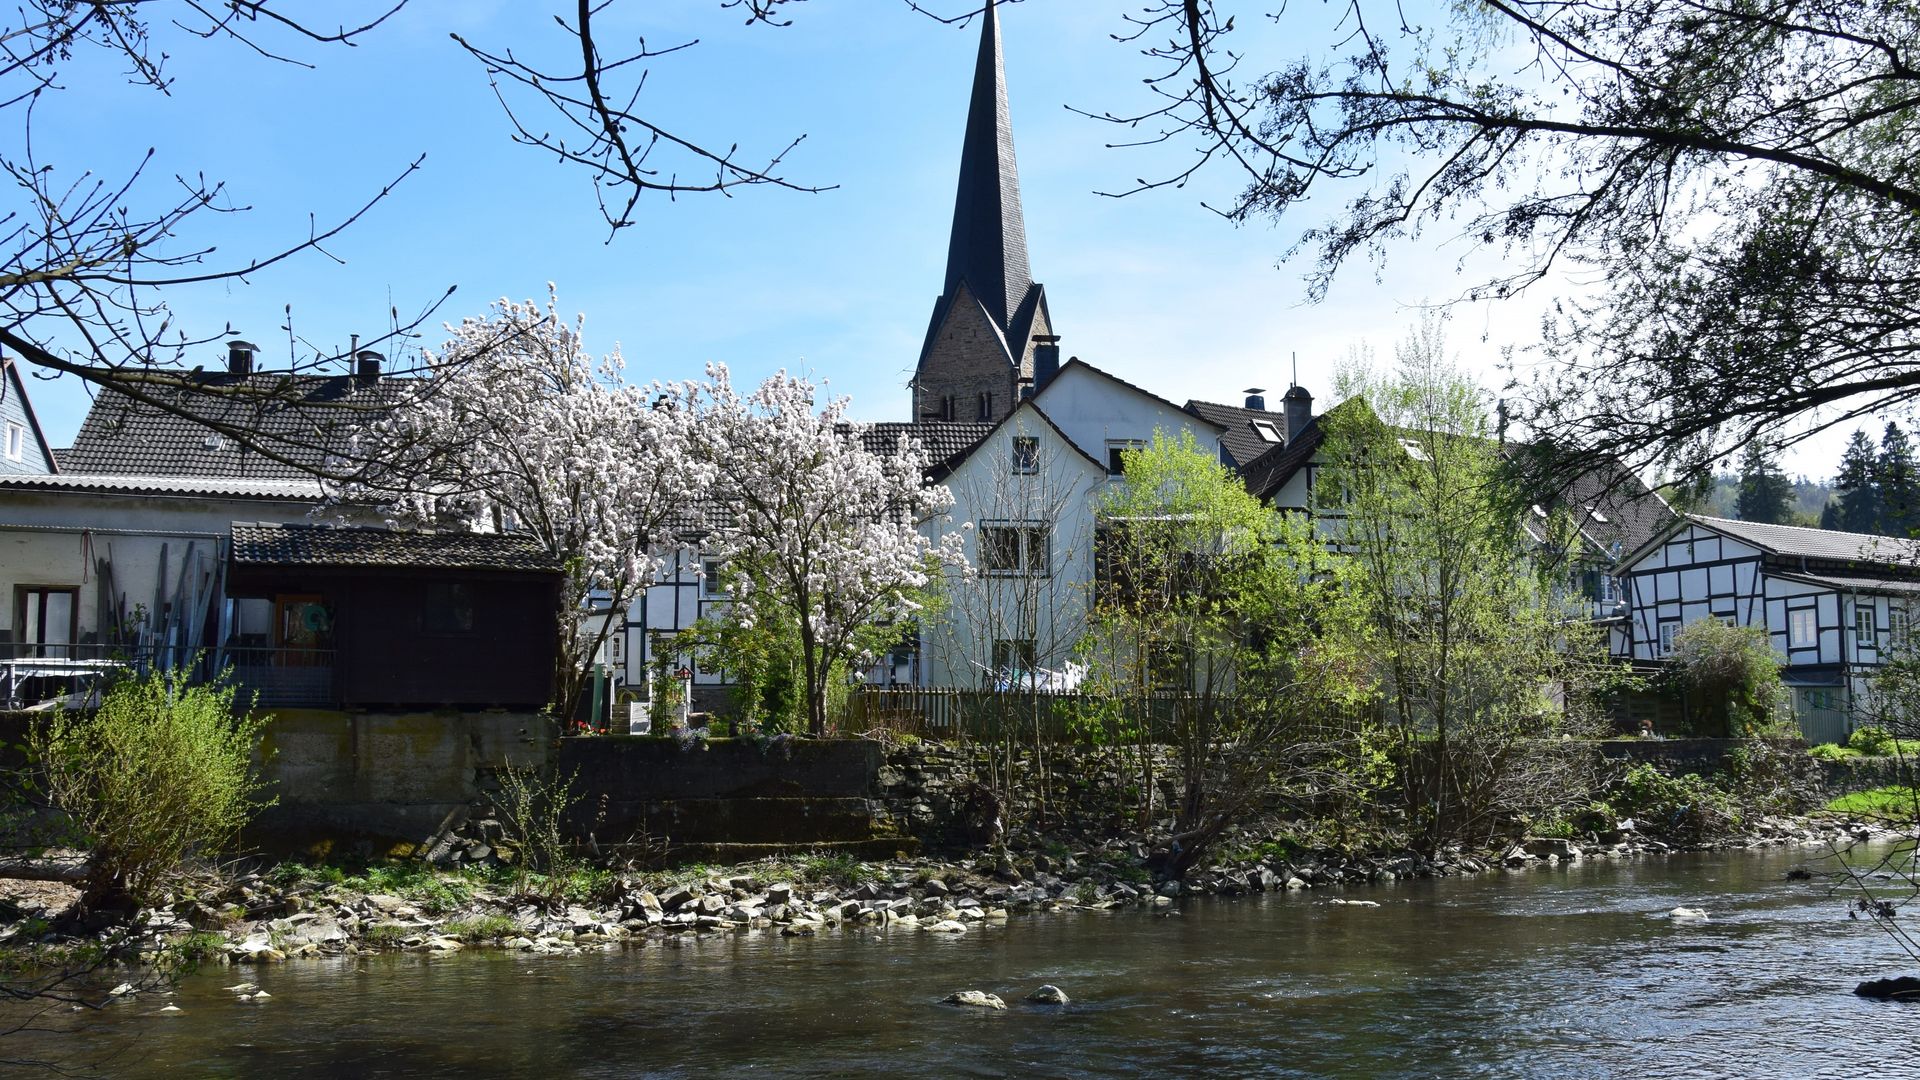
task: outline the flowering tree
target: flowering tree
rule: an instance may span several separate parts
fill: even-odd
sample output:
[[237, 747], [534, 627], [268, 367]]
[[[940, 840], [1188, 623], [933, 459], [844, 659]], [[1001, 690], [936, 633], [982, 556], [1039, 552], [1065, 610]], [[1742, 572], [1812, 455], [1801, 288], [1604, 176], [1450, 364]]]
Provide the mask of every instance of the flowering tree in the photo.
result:
[[[498, 300], [486, 316], [468, 318], [456, 327], [432, 366], [446, 375], [424, 383], [395, 414], [363, 431], [357, 453], [369, 462], [335, 497], [381, 505], [397, 521], [483, 531], [510, 529], [535, 537], [566, 567], [552, 703], [561, 718], [572, 716], [584, 684], [583, 660], [605, 640], [614, 619], [660, 571], [659, 547], [711, 473], [693, 454], [693, 384], [632, 386], [623, 383], [618, 349], [597, 361], [584, 348], [583, 321], [563, 322], [551, 287], [547, 304]], [[606, 618], [582, 620], [586, 600], [598, 592], [607, 600]]]
[[961, 536], [950, 532], [936, 542], [917, 527], [951, 508], [952, 493], [925, 480], [926, 457], [917, 443], [903, 436], [892, 455], [875, 454], [862, 444], [863, 427], [845, 421], [845, 397], [818, 407], [813, 383], [779, 372], [746, 397], [734, 391], [725, 366], [711, 366], [694, 437], [714, 482], [712, 498], [719, 508], [710, 545], [721, 558], [751, 569], [734, 577], [743, 611], [771, 612], [792, 619], [798, 628], [809, 728], [817, 736], [825, 730], [827, 683], [836, 664], [851, 663], [886, 637], [898, 640], [925, 605], [928, 588], [942, 565], [965, 566]]

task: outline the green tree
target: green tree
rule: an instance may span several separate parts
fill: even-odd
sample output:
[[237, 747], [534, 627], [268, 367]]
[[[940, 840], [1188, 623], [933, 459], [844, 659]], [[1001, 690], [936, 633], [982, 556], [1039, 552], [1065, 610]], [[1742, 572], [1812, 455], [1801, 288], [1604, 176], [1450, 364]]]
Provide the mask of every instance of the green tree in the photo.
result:
[[1454, 841], [1484, 842], [1523, 816], [1549, 815], [1590, 789], [1580, 761], [1552, 740], [1597, 729], [1593, 699], [1612, 677], [1601, 634], [1583, 619], [1554, 570], [1557, 544], [1537, 545], [1514, 516], [1517, 499], [1485, 413], [1482, 391], [1446, 364], [1440, 327], [1430, 321], [1401, 347], [1392, 377], [1349, 371], [1342, 381], [1369, 406], [1330, 411], [1315, 502], [1341, 552], [1335, 606], [1326, 619], [1330, 648], [1369, 667], [1384, 734], [1393, 748], [1410, 842], [1428, 853]]
[[1239, 479], [1186, 431], [1177, 440], [1157, 431], [1149, 447], [1124, 453], [1124, 483], [1112, 485], [1100, 503], [1099, 563], [1085, 654], [1090, 662], [1089, 687], [1116, 705], [1125, 728], [1171, 745], [1179, 764], [1174, 837], [1159, 861], [1161, 872], [1177, 879], [1204, 856], [1230, 824], [1294, 778], [1313, 744], [1304, 722], [1317, 703], [1339, 693], [1338, 669], [1312, 647], [1317, 613], [1327, 605], [1333, 564], [1306, 517], [1281, 514], [1253, 499]]
[[1889, 422], [1884, 430], [1874, 473], [1875, 500], [1880, 510], [1879, 532], [1887, 535], [1908, 536], [1920, 523], [1920, 473], [1916, 473], [1916, 464], [1911, 444], [1905, 432], [1895, 422]]
[[1738, 489], [1737, 514], [1741, 520], [1764, 523], [1789, 523], [1793, 516], [1793, 487], [1779, 466], [1773, 453], [1764, 443], [1749, 444], [1743, 455]]
[[183, 669], [127, 680], [109, 689], [94, 716], [61, 711], [32, 731], [31, 747], [45, 774], [50, 801], [67, 815], [91, 854], [81, 907], [89, 917], [128, 916], [159, 899], [166, 881], [188, 857], [218, 854], [258, 810], [269, 804], [252, 762], [266, 719], [236, 707], [236, 690], [230, 685], [190, 685]]
[[1822, 527], [1857, 533], [1877, 533], [1881, 531], [1879, 493], [1875, 480], [1877, 468], [1877, 451], [1872, 439], [1862, 430], [1856, 429], [1843, 453], [1834, 482], [1838, 497], [1822, 515]]

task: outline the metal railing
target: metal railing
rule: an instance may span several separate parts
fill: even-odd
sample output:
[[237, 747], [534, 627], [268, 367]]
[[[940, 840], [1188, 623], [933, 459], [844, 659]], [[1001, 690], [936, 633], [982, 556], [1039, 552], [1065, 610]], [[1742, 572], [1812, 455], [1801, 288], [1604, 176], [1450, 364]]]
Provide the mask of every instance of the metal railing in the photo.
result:
[[334, 649], [234, 645], [220, 650], [171, 646], [135, 646], [92, 643], [58, 644], [0, 643], [0, 700], [13, 707], [77, 692], [100, 678], [123, 673], [140, 675], [157, 670], [185, 670], [193, 682], [206, 682], [227, 671], [242, 697], [260, 706], [330, 707], [339, 704], [334, 685]]

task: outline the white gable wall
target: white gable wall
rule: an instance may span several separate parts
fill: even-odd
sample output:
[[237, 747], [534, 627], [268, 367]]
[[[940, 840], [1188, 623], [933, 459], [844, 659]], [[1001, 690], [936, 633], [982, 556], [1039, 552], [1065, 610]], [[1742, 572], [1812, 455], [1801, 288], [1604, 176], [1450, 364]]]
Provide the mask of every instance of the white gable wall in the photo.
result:
[[[963, 529], [971, 575], [949, 575], [945, 607], [922, 635], [923, 680], [927, 685], [979, 688], [991, 683], [995, 639], [1032, 641], [1037, 667], [1057, 670], [1065, 664], [1084, 629], [1087, 598], [1092, 585], [1092, 549], [1097, 507], [1109, 484], [1105, 468], [1090, 460], [1029, 405], [1023, 405], [945, 480], [956, 499], [949, 519], [927, 523], [931, 535]], [[1047, 538], [1047, 565], [1011, 571], [987, 570], [980, 539], [983, 527], [1044, 528]], [[1014, 471], [1013, 449], [1016, 438], [1037, 439], [1038, 459], [1031, 475]]]
[[1080, 364], [1068, 364], [1033, 399], [1065, 435], [1096, 461], [1107, 463], [1109, 443], [1143, 444], [1151, 440], [1156, 429], [1175, 439], [1183, 432], [1191, 432], [1198, 444], [1219, 456], [1219, 429], [1170, 404]]

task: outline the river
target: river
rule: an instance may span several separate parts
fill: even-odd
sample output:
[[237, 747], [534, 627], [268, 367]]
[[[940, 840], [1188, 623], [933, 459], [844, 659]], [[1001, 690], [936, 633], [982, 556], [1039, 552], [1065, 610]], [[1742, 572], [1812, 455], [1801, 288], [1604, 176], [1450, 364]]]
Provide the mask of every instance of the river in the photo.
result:
[[[859, 930], [798, 939], [766, 933], [669, 939], [610, 953], [555, 957], [473, 951], [445, 957], [386, 955], [205, 971], [172, 994], [52, 1019], [62, 1032], [0, 1039], [0, 1056], [39, 1055], [115, 1077], [490, 1077], [895, 1076], [1344, 1076], [1767, 1077], [1916, 1075], [1913, 1036], [1920, 1007], [1867, 1001], [1849, 993], [1859, 979], [1916, 971], [1876, 929], [1851, 920], [1823, 884], [1784, 879], [1813, 855], [1781, 851], [1671, 857], [1335, 891], [1187, 901], [1173, 917], [1138, 911], [1020, 917], [958, 937], [910, 931]], [[934, 1004], [957, 989], [983, 989], [1008, 999], [1009, 1012], [989, 1013]], [[1024, 1006], [1017, 999], [1042, 983], [1056, 983], [1074, 999], [1065, 1009]], [[271, 998], [244, 1002], [222, 987], [255, 980]], [[1706, 908], [1705, 923], [1665, 917], [1678, 904]], [[1335, 896], [1378, 901], [1379, 908], [1330, 904]]]

